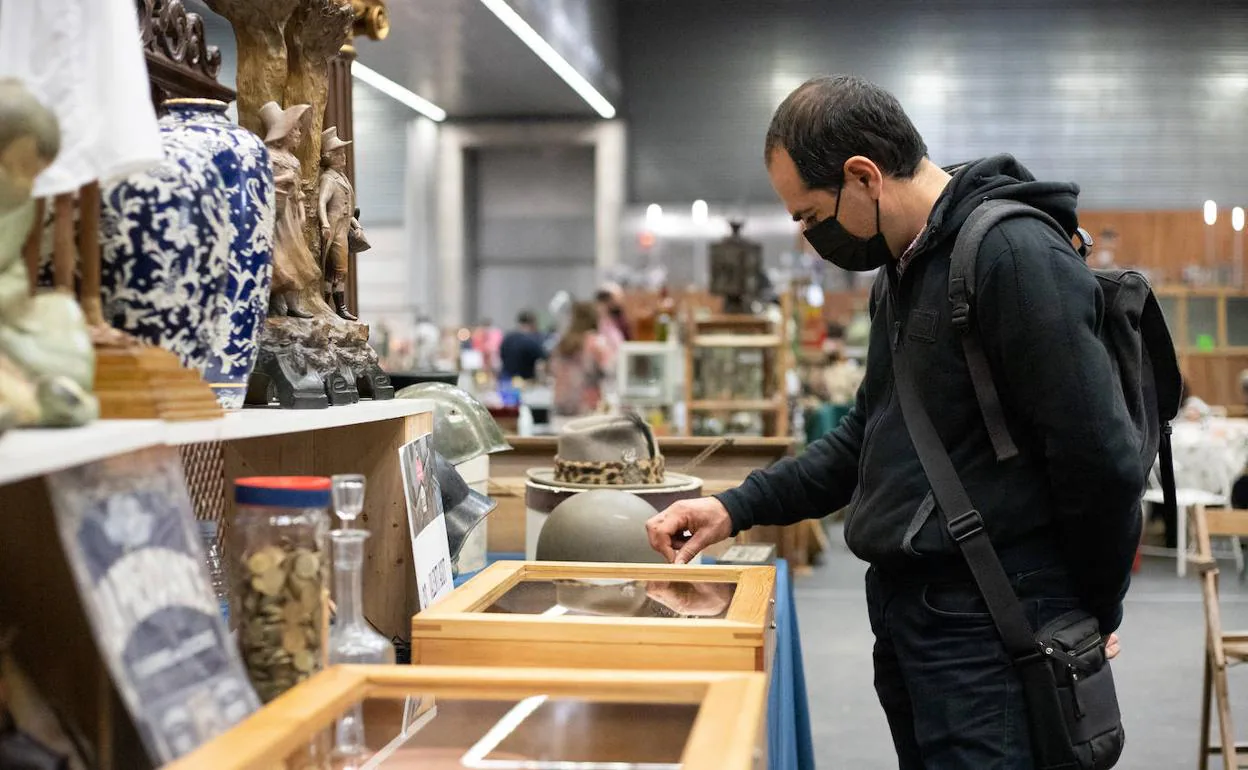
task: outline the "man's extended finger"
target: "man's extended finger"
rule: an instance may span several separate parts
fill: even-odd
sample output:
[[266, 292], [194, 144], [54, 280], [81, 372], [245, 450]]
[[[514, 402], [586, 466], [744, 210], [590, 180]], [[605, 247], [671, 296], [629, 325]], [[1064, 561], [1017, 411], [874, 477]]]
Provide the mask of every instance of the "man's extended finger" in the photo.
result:
[[677, 564], [686, 564], [693, 560], [707, 545], [708, 536], [705, 528], [702, 528], [697, 531], [693, 532], [692, 536], [684, 545], [676, 556], [674, 562]]
[[647, 535], [652, 549], [662, 555], [667, 562], [672, 563], [677, 556], [672, 546], [672, 540], [675, 530], [671, 522], [672, 517], [665, 512], [657, 515], [648, 520], [646, 524]]

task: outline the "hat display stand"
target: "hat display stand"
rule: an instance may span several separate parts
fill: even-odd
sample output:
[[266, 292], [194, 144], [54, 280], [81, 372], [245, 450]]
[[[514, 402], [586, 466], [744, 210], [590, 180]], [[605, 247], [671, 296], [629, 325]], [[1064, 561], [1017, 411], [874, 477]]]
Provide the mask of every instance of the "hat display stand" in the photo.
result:
[[[580, 493], [597, 490], [616, 490], [636, 495], [659, 512], [679, 500], [702, 497], [703, 479], [665, 471], [664, 460], [651, 427], [642, 419], [634, 415], [588, 417], [568, 422], [558, 437], [554, 467], [529, 469], [525, 485], [526, 529], [525, 536], [525, 556], [530, 560], [537, 558], [537, 546], [542, 529], [551, 513], [559, 504]], [[603, 510], [602, 515], [607, 516], [611, 511]]]

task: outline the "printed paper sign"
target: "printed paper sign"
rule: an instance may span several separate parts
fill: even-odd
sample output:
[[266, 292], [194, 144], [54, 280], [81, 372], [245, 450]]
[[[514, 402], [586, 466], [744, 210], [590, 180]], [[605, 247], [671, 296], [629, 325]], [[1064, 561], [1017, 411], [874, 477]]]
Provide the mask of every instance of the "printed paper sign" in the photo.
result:
[[179, 455], [174, 448], [157, 448], [109, 459], [50, 475], [47, 481], [58, 529], [96, 640], [118, 690], [139, 731], [150, 758], [159, 766], [187, 753], [242, 720], [260, 705], [243, 669], [210, 584]]
[[407, 507], [420, 609], [425, 609], [448, 594], [452, 590], [451, 563], [445, 518], [434, 467], [430, 434], [426, 434], [399, 448]]

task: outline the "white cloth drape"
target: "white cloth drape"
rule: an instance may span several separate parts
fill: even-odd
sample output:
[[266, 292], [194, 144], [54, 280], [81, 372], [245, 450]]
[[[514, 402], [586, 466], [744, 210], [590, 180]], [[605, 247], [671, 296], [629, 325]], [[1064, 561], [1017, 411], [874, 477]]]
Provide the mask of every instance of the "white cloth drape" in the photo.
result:
[[97, 179], [104, 182], [151, 167], [163, 158], [156, 116], [150, 98], [150, 88], [139, 33], [134, 0], [0, 0], [0, 76], [20, 79], [37, 98], [56, 113], [61, 131], [61, 149], [54, 163], [37, 178], [34, 193], [40, 197], [69, 192]]

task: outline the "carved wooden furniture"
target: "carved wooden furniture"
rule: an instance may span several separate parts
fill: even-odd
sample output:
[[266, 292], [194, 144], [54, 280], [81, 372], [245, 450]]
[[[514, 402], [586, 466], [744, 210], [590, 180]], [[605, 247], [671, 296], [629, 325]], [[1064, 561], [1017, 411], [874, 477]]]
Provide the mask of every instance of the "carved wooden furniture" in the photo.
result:
[[557, 670], [473, 669], [454, 667], [336, 666], [297, 686], [254, 715], [190, 755], [166, 766], [166, 770], [260, 770], [301, 767], [311, 740], [328, 743], [335, 718], [362, 704], [369, 766], [386, 770], [463, 767], [641, 767], [692, 770], [750, 770], [765, 766], [761, 749], [767, 684], [761, 673], [655, 673]]
[[187, 12], [182, 0], [138, 0], [141, 37], [152, 87], [153, 102], [158, 106], [168, 98], [206, 98], [229, 102], [235, 100], [235, 92], [217, 81], [223, 58], [216, 46], [207, 45], [203, 20], [198, 14]]
[[647, 670], [767, 671], [773, 640], [775, 568], [771, 567], [646, 565], [549, 562], [496, 562], [438, 603], [412, 618], [412, 663], [439, 665], [604, 668]]

